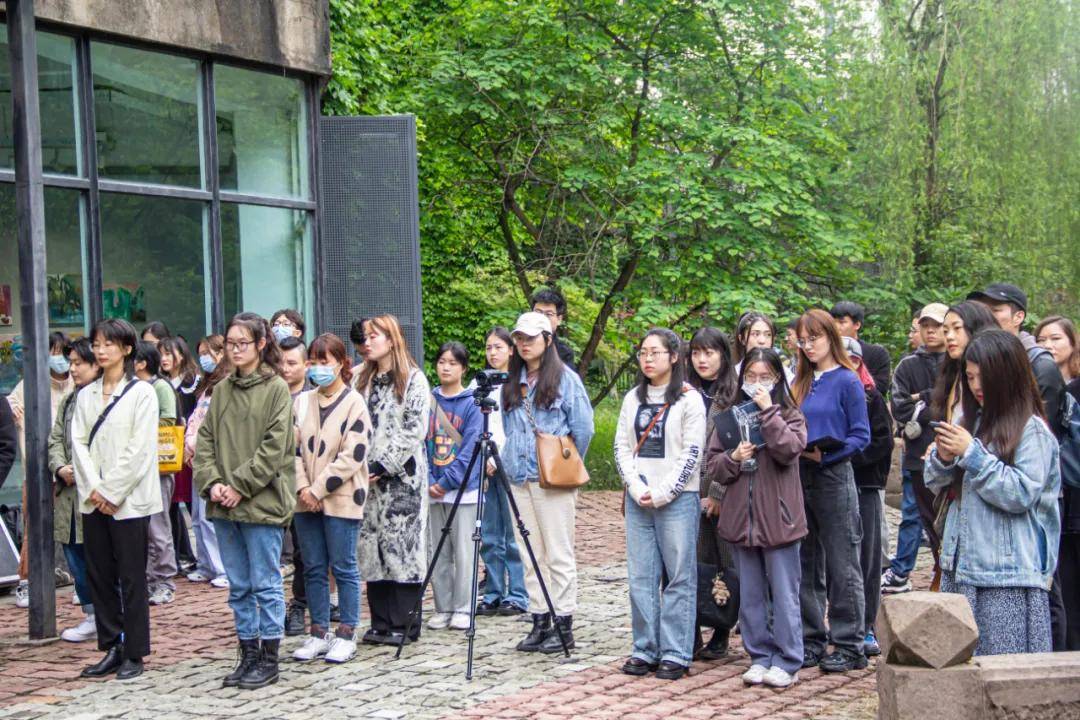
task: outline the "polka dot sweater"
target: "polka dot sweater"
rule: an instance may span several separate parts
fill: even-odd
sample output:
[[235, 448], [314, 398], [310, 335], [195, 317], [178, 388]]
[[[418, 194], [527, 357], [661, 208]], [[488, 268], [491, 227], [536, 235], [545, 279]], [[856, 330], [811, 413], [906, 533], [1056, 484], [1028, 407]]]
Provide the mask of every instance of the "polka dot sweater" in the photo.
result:
[[[317, 391], [303, 392], [296, 399], [296, 416], [304, 419], [297, 429], [296, 478], [297, 492], [306, 488], [322, 502], [324, 514], [332, 517], [362, 519], [369, 489], [367, 459], [371, 423], [366, 402], [361, 394], [347, 386], [331, 399], [322, 398]], [[296, 512], [303, 511], [298, 503]], [[307, 405], [301, 413], [301, 405]]]

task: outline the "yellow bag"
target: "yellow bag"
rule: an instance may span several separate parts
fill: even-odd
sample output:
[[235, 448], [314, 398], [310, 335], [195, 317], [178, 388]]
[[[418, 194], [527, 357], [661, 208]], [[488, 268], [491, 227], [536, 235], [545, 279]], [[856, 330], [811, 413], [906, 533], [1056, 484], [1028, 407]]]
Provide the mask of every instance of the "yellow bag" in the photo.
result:
[[184, 449], [184, 426], [173, 425], [175, 426], [158, 426], [158, 456], [159, 474], [163, 475], [181, 472]]

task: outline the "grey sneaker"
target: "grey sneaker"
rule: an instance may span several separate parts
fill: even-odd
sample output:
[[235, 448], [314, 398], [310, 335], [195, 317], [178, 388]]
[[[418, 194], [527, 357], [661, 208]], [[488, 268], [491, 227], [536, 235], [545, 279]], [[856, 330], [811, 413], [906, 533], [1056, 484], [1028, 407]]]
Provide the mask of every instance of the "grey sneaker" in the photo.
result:
[[173, 602], [174, 598], [174, 592], [170, 589], [164, 586], [160, 586], [152, 592], [149, 598], [149, 603], [152, 605], [161, 605]]

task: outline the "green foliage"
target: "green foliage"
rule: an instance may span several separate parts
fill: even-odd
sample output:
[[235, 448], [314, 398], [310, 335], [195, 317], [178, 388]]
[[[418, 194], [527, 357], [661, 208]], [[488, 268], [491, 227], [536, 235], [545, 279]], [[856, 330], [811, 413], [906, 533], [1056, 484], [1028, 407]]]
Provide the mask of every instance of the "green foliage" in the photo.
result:
[[590, 475], [590, 481], [586, 487], [589, 490], [620, 490], [623, 486], [615, 465], [613, 450], [613, 446], [620, 408], [620, 401], [615, 398], [607, 398], [594, 409], [595, 434], [585, 459], [586, 467]]

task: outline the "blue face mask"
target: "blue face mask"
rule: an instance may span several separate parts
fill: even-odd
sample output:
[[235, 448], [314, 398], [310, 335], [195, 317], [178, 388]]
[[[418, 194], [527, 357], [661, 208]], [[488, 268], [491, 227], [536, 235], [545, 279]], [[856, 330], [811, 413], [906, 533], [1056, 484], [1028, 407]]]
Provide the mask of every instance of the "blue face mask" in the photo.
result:
[[209, 373], [213, 372], [216, 369], [217, 365], [212, 356], [203, 354], [199, 356], [199, 362], [200, 366], [204, 372]]
[[330, 385], [336, 380], [337, 376], [336, 368], [324, 365], [313, 365], [307, 369], [307, 377], [313, 383], [321, 387], [325, 387]]
[[293, 337], [293, 328], [282, 326], [273, 326], [272, 331], [274, 336], [279, 343], [289, 337]]
[[48, 363], [50, 370], [56, 374], [67, 374], [70, 368], [70, 363], [68, 359], [62, 355], [50, 355]]

